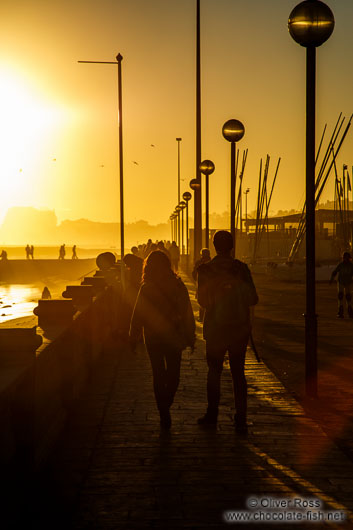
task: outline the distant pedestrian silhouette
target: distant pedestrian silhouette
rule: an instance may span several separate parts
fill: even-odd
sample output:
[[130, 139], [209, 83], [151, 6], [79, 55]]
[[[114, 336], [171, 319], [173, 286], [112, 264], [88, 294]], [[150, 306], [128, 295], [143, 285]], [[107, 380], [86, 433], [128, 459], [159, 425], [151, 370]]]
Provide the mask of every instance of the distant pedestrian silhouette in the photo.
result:
[[1, 260], [3, 261], [7, 261], [8, 257], [7, 255], [7, 251], [3, 250], [2, 251], [0, 255]]
[[188, 292], [183, 282], [172, 270], [170, 260], [164, 252], [158, 250], [150, 253], [144, 264], [143, 279], [132, 317], [130, 329], [130, 337], [132, 349], [140, 338], [143, 330], [146, 347], [152, 365], [154, 391], [162, 428], [169, 429], [171, 425], [170, 409], [179, 384], [181, 358], [182, 350], [189, 346], [193, 347], [195, 339], [195, 323]]
[[72, 248], [72, 258], [73, 260], [78, 259], [77, 253], [76, 250], [76, 246], [75, 244]]
[[30, 255], [33, 260], [34, 258], [34, 247], [35, 246], [31, 245], [30, 250]]
[[26, 258], [27, 259], [31, 258], [30, 257], [31, 251], [31, 249], [28, 243], [25, 248]]
[[57, 259], [63, 259], [61, 260], [65, 259], [66, 252], [65, 248], [65, 244], [64, 244], [60, 246], [59, 253], [59, 258]]
[[177, 272], [178, 270], [179, 263], [180, 257], [180, 250], [175, 241], [173, 241], [169, 249], [169, 252], [171, 259], [172, 266], [174, 271]]
[[208, 367], [207, 388], [208, 408], [206, 414], [197, 421], [202, 425], [215, 425], [217, 421], [220, 396], [220, 382], [225, 354], [228, 352], [233, 384], [236, 413], [234, 419], [237, 432], [246, 434], [247, 430], [246, 418], [247, 412], [247, 385], [244, 372], [245, 357], [247, 346], [251, 331], [253, 312], [253, 306], [257, 304], [258, 298], [251, 274], [246, 264], [231, 257], [231, 251], [233, 247], [233, 238], [229, 232], [221, 230], [215, 233], [213, 241], [217, 255], [208, 263], [198, 266], [198, 300], [201, 306], [205, 308], [204, 326], [203, 330], [206, 343], [206, 352]]
[[43, 289], [41, 297], [41, 299], [52, 299], [51, 294], [47, 286], [46, 285]]
[[344, 305], [343, 307], [344, 295], [345, 295], [347, 306], [348, 316], [353, 319], [353, 309], [351, 304], [352, 300], [351, 291], [351, 286], [353, 278], [353, 265], [351, 256], [349, 252], [344, 252], [342, 260], [337, 266], [331, 274], [330, 282], [331, 284], [338, 273], [337, 285], [338, 299], [338, 309], [337, 318], [344, 318]]
[[166, 254], [171, 261], [171, 256], [169, 251], [166, 248], [163, 241], [159, 241], [157, 245], [157, 249], [160, 250]]

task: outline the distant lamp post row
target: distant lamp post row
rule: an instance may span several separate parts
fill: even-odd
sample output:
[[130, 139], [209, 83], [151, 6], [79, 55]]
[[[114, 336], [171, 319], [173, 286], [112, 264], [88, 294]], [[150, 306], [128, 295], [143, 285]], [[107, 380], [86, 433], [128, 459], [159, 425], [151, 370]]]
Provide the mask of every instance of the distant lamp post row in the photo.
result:
[[332, 34], [335, 22], [333, 13], [329, 7], [319, 0], [305, 0], [296, 6], [290, 14], [288, 24], [289, 33], [296, 42], [307, 49], [306, 59], [306, 303], [305, 326], [305, 360], [306, 366], [305, 379], [307, 395], [313, 397], [317, 396], [317, 322], [315, 292], [315, 149], [316, 79], [316, 48], [324, 43]]

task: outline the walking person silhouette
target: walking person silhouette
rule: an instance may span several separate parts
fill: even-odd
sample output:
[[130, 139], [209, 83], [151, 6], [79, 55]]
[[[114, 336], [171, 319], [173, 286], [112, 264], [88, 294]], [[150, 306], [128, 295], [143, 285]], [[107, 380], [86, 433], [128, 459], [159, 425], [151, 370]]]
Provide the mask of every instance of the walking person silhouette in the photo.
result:
[[152, 367], [154, 393], [160, 416], [161, 427], [168, 430], [171, 426], [170, 408], [173, 402], [179, 383], [182, 351], [188, 346], [193, 347], [195, 340], [195, 321], [187, 289], [181, 279], [173, 272], [169, 258], [164, 252], [157, 250], [150, 253], [144, 263], [142, 282], [138, 295], [131, 321], [130, 332], [130, 341], [133, 350], [143, 331], [145, 343]]
[[231, 251], [233, 247], [233, 237], [228, 231], [220, 230], [214, 234], [213, 243], [217, 254], [209, 263], [201, 264], [198, 268], [198, 302], [205, 310], [203, 333], [206, 341], [206, 355], [208, 367], [207, 388], [208, 407], [205, 415], [198, 420], [199, 425], [216, 425], [220, 398], [220, 382], [225, 354], [228, 351], [233, 387], [236, 413], [234, 417], [236, 432], [243, 434], [247, 433], [247, 384], [244, 372], [245, 358], [248, 341], [250, 337], [253, 317], [253, 306], [257, 304], [258, 298], [250, 271], [246, 264], [231, 257]]

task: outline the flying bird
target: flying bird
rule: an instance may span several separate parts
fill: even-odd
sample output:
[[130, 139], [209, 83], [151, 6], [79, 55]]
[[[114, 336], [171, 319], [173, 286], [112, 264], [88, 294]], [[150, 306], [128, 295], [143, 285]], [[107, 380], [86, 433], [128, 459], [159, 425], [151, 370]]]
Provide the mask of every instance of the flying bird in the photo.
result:
[[153, 144], [149, 145], [152, 147], [155, 147], [155, 145]]
[[105, 166], [103, 164], [98, 167], [103, 168], [105, 167]]
[[139, 165], [138, 162], [134, 161], [132, 162], [136, 165]]

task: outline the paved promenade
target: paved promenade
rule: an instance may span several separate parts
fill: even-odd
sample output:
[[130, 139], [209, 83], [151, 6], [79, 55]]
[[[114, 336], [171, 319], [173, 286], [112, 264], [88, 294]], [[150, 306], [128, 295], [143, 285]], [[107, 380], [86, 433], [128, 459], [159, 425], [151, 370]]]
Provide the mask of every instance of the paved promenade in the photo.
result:
[[[246, 371], [249, 388], [249, 433], [246, 438], [236, 435], [232, 424], [233, 408], [232, 387], [229, 368], [225, 367], [222, 382], [222, 401], [217, 429], [202, 429], [197, 424], [197, 418], [204, 413], [206, 405], [206, 368], [204, 343], [199, 325], [197, 347], [193, 354], [184, 354], [180, 386], [172, 411], [173, 424], [170, 434], [161, 434], [152, 388], [151, 372], [147, 355], [142, 352], [136, 355], [118, 351], [113, 345], [107, 352], [85, 394], [77, 405], [68, 427], [46, 472], [41, 478], [42, 489], [35, 492], [36, 499], [25, 514], [28, 528], [36, 520], [38, 528], [64, 528], [102, 530], [125, 529], [185, 529], [228, 528], [222, 516], [226, 510], [245, 510], [252, 515], [257, 509], [248, 510], [246, 498], [278, 497], [293, 501], [293, 497], [316, 498], [322, 500], [322, 510], [345, 512], [348, 521], [334, 524], [250, 524], [234, 526], [264, 528], [353, 528], [353, 464], [330, 440], [320, 427], [306, 415], [299, 404], [265, 365], [257, 363], [251, 351], [247, 355]], [[188, 283], [192, 295], [194, 286]]]

